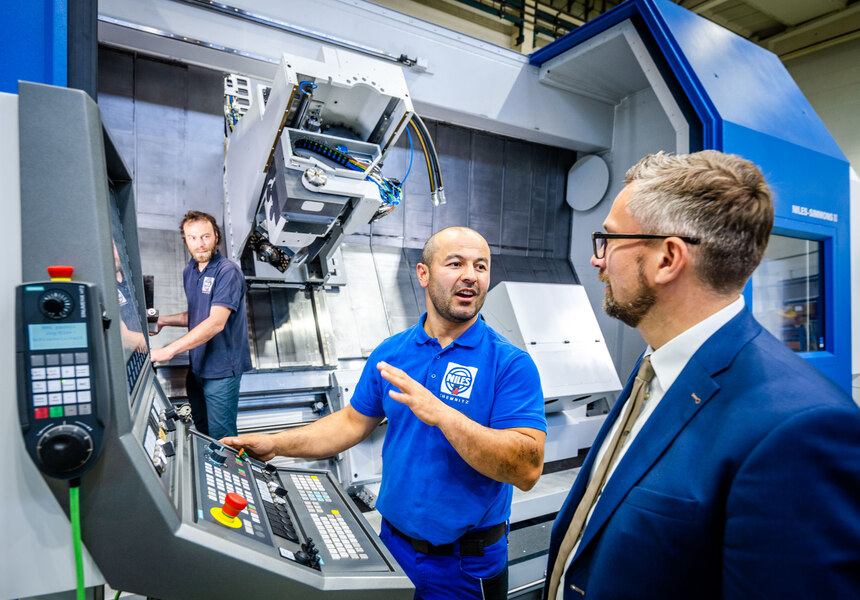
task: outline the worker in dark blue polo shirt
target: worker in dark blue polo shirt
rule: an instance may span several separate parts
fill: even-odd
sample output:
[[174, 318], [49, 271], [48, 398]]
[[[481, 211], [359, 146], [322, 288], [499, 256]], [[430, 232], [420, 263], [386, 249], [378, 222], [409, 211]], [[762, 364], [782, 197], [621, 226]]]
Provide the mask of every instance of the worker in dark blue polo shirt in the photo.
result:
[[183, 273], [184, 286], [188, 304], [187, 312], [158, 317], [156, 334], [165, 326], [189, 327], [188, 333], [163, 348], [151, 350], [152, 362], [171, 360], [178, 353], [189, 351], [190, 370], [186, 380], [187, 393], [195, 425], [199, 432], [218, 438], [236, 434], [239, 390], [242, 373], [252, 368], [251, 364], [245, 301], [246, 286], [243, 274], [237, 265], [223, 257], [216, 248], [220, 240], [220, 230], [213, 216], [203, 212], [188, 211], [179, 226], [191, 257]]
[[454, 226], [436, 233], [426, 244], [416, 274], [425, 291], [427, 311], [416, 325], [382, 342], [370, 356], [348, 406], [308, 426], [270, 435], [256, 434], [226, 438], [221, 441], [266, 461], [277, 455], [317, 458], [332, 456], [362, 441], [387, 417], [388, 424], [382, 452], [384, 466], [377, 508], [383, 517], [381, 538], [415, 585], [417, 599], [507, 598], [507, 522], [511, 512], [512, 484], [526, 491], [534, 485], [542, 470], [546, 426], [543, 397], [536, 366], [529, 356], [488, 327], [478, 315], [488, 289], [490, 276], [490, 251], [485, 239], [472, 229]]

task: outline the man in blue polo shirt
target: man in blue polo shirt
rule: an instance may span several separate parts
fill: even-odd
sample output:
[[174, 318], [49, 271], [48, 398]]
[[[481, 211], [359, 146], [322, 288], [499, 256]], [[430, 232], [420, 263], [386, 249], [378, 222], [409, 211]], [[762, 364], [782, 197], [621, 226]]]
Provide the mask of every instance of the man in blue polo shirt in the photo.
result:
[[167, 361], [182, 352], [189, 351], [190, 370], [186, 379], [186, 389], [195, 425], [198, 431], [216, 438], [236, 435], [239, 391], [241, 375], [252, 367], [250, 355], [245, 299], [246, 286], [243, 274], [237, 265], [223, 257], [216, 248], [220, 240], [220, 230], [214, 217], [204, 212], [188, 211], [179, 226], [191, 257], [183, 273], [184, 286], [188, 304], [187, 312], [158, 317], [156, 334], [165, 326], [189, 327], [188, 333], [163, 348], [150, 350], [152, 362]]
[[371, 354], [348, 406], [308, 426], [270, 435], [255, 434], [221, 440], [265, 461], [277, 455], [317, 458], [332, 456], [362, 441], [387, 417], [388, 425], [382, 451], [384, 467], [377, 508], [383, 517], [381, 538], [415, 585], [417, 599], [507, 598], [507, 521], [511, 512], [512, 484], [526, 491], [534, 485], [542, 470], [546, 426], [543, 397], [537, 369], [530, 357], [487, 326], [479, 315], [490, 281], [490, 251], [485, 239], [472, 229], [454, 226], [436, 233], [426, 244], [416, 274], [425, 291], [427, 311], [415, 326], [384, 341]]

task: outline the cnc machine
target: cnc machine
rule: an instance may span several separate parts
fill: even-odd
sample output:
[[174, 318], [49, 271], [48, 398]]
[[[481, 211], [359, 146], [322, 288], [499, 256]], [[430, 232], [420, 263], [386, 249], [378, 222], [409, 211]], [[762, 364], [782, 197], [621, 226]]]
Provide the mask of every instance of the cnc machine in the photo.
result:
[[[82, 541], [112, 588], [162, 598], [261, 596], [273, 593], [304, 598], [408, 598], [412, 595], [410, 582], [333, 477], [327, 471], [275, 467], [254, 460], [192, 430], [187, 410], [170, 404], [155, 376], [148, 355], [135, 207], [130, 176], [102, 125], [96, 105], [80, 91], [22, 83], [18, 97], [20, 130], [23, 284], [18, 286], [17, 379], [19, 418], [27, 449], [61, 504], [66, 505], [67, 481], [80, 491]], [[44, 269], [62, 264], [62, 273], [53, 268], [49, 280]]]

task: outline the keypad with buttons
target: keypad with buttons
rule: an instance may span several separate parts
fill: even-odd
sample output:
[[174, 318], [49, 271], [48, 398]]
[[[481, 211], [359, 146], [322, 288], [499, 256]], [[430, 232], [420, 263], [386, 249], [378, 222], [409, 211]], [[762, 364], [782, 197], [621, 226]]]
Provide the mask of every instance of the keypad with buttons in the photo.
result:
[[43, 419], [76, 416], [84, 416], [92, 414], [92, 385], [89, 352], [66, 352], [64, 353], [31, 353], [29, 359], [33, 412], [33, 416], [37, 421]]
[[351, 559], [360, 560], [368, 560], [368, 555], [338, 509], [334, 507], [331, 497], [323, 485], [323, 481], [317, 475], [297, 474], [291, 474], [291, 480], [296, 487], [305, 507], [310, 513], [314, 523], [333, 560]]
[[[216, 526], [223, 536], [237, 536], [271, 546], [273, 556], [325, 572], [346, 574], [371, 572], [390, 573], [391, 568], [378, 549], [358, 520], [351, 502], [328, 472], [274, 467], [248, 457], [192, 431], [192, 436], [197, 476], [197, 521], [207, 521], [206, 526]], [[212, 517], [212, 510], [220, 508], [231, 491], [247, 499], [248, 506], [237, 515], [239, 527], [226, 526]]]
[[259, 492], [245, 461], [215, 442], [210, 442], [203, 438], [195, 436], [200, 502], [198, 516], [209, 521], [216, 522], [210, 512], [212, 508], [219, 508], [223, 505], [228, 493], [234, 493], [243, 497], [249, 504], [235, 517], [241, 520], [241, 528], [235, 529], [247, 536], [271, 544], [271, 537], [263, 524], [259, 511], [260, 507]]

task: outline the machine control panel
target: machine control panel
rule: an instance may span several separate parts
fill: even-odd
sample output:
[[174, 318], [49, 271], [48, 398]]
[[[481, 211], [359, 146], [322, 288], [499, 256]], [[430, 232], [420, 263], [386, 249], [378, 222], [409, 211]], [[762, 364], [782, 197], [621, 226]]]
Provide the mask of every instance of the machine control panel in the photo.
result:
[[242, 527], [236, 527], [235, 532], [267, 544], [272, 544], [272, 538], [261, 518], [260, 511], [262, 507], [255, 481], [246, 462], [240, 457], [218, 443], [199, 435], [194, 435], [199, 502], [198, 507], [198, 518], [215, 523], [220, 523], [212, 511], [220, 510], [228, 494], [233, 493], [243, 497], [247, 502], [247, 506], [236, 516]]
[[19, 416], [27, 449], [38, 467], [50, 476], [65, 479], [79, 476], [93, 463], [100, 450], [105, 422], [99, 411], [99, 399], [106, 394], [105, 368], [97, 368], [104, 360], [103, 325], [97, 289], [90, 284], [64, 281], [50, 281], [20, 285], [17, 290], [18, 323], [17, 350]]
[[[389, 572], [393, 570], [377, 547], [378, 542], [346, 495], [327, 471], [276, 467], [250, 458], [192, 431], [198, 486], [197, 518], [224, 527], [224, 536], [239, 535], [270, 547], [273, 554], [324, 573]], [[237, 494], [247, 500], [247, 506], [237, 514], [235, 524], [227, 524], [220, 514], [229, 494]]]

